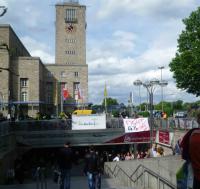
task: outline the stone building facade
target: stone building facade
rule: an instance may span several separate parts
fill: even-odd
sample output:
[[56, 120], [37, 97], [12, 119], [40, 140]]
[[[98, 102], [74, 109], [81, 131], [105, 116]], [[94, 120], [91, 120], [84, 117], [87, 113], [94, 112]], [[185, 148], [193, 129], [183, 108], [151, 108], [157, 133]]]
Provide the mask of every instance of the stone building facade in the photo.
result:
[[86, 105], [88, 101], [88, 67], [86, 63], [86, 26], [85, 13], [86, 7], [81, 5], [76, 1], [71, 1], [56, 5], [56, 43], [55, 64], [44, 64], [39, 57], [32, 57], [15, 33], [10, 25], [0, 25], [0, 89], [0, 111], [4, 112], [4, 114], [11, 113], [11, 116], [35, 116], [37, 112], [48, 114], [58, 114], [62, 111], [67, 112], [78, 106]]

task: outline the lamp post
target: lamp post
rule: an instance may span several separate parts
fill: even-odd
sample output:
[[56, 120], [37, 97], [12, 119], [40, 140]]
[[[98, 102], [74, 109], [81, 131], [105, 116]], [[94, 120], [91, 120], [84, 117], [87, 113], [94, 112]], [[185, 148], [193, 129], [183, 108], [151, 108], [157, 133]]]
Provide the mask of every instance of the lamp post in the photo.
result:
[[161, 86], [161, 106], [162, 108], [161, 107], [162, 113], [164, 111], [163, 108], [163, 87], [167, 86], [168, 82], [163, 80], [162, 77], [162, 71], [164, 68], [164, 66], [161, 66], [157, 68], [161, 70], [161, 76], [159, 85]]
[[137, 80], [132, 83], [136, 86], [138, 86], [139, 92], [139, 98], [140, 108], [140, 112], [141, 110], [141, 100], [140, 87], [142, 85], [142, 81], [138, 80]]
[[167, 86], [168, 84], [168, 82], [164, 80], [161, 80], [159, 84], [161, 87], [161, 94], [162, 98], [161, 101], [162, 99], [161, 103], [162, 109], [162, 113], [164, 111], [163, 104], [163, 87]]
[[0, 11], [1, 9], [0, 16], [1, 17], [7, 12], [7, 8], [4, 6], [0, 6]]
[[155, 90], [157, 85], [159, 85], [160, 81], [156, 79], [154, 79], [152, 80], [141, 84], [147, 89], [149, 96], [149, 101], [150, 117], [150, 144], [152, 148], [153, 142], [153, 94]]

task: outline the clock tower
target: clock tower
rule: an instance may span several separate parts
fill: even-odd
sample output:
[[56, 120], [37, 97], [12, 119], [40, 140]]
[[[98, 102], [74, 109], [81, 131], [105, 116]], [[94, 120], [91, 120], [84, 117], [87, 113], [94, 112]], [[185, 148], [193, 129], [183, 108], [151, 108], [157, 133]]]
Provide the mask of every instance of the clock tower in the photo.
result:
[[72, 0], [71, 1], [56, 5], [56, 61], [55, 59], [56, 64], [69, 65], [77, 65], [82, 64], [80, 65], [86, 64], [86, 23], [85, 16], [86, 6], [81, 5], [77, 2], [79, 1]]
[[[62, 111], [66, 112], [70, 104], [74, 104], [74, 101], [77, 106], [87, 104], [88, 100], [88, 66], [86, 63], [86, 18], [85, 14], [86, 10], [86, 6], [82, 5], [81, 6], [77, 0], [65, 0], [65, 2], [59, 3], [55, 5], [56, 9], [56, 37], [55, 44], [56, 42], [55, 50], [56, 48], [55, 57], [55, 64], [51, 64], [45, 65], [52, 76], [48, 78], [48, 82], [51, 83], [53, 78], [55, 81], [52, 83], [54, 91], [54, 104]], [[61, 91], [68, 91], [68, 98], [62, 100]]]

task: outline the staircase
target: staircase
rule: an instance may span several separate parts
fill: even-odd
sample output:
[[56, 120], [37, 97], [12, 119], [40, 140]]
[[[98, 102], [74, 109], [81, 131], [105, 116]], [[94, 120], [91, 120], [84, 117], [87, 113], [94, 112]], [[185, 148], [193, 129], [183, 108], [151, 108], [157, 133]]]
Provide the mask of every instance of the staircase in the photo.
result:
[[[88, 189], [87, 181], [87, 177], [85, 176], [76, 176], [71, 178], [71, 189]], [[116, 183], [115, 179], [111, 178], [102, 177], [102, 184], [101, 189], [135, 189], [133, 188], [121, 186], [117, 183]], [[37, 189], [36, 183], [35, 182], [31, 182], [31, 183], [20, 184], [6, 185], [0, 185], [0, 189]], [[43, 189], [59, 189], [59, 185], [55, 183], [51, 180], [47, 180], [47, 188], [44, 187]], [[42, 188], [37, 188], [40, 189]]]

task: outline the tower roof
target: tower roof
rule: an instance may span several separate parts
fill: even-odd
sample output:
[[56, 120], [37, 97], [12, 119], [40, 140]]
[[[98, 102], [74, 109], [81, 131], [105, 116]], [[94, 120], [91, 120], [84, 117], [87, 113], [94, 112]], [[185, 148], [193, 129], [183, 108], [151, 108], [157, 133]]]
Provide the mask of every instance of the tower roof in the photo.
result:
[[79, 5], [79, 0], [66, 0], [64, 1], [56, 4], [59, 5]]

